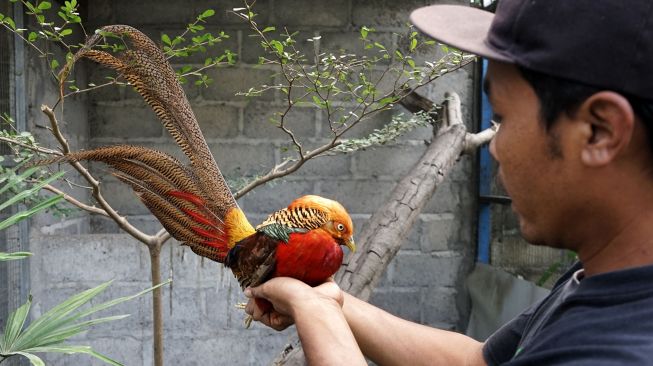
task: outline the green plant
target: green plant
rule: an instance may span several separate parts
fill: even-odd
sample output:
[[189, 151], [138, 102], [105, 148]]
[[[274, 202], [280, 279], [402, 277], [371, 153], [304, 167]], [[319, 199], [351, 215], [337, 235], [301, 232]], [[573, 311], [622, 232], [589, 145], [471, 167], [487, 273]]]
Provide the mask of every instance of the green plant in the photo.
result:
[[[102, 323], [122, 319], [129, 315], [108, 316], [89, 320], [82, 320], [93, 314], [142, 295], [171, 282], [168, 281], [133, 295], [113, 300], [85, 309], [80, 308], [105, 290], [112, 282], [107, 282], [71, 297], [47, 312], [26, 327], [27, 320], [32, 301], [31, 295], [25, 304], [16, 309], [8, 318], [4, 332], [0, 340], [0, 363], [13, 356], [23, 356], [29, 359], [33, 366], [46, 365], [35, 353], [52, 352], [69, 354], [82, 353], [90, 355], [112, 365], [121, 364], [95, 351], [90, 346], [71, 345], [64, 343], [71, 337], [87, 330], [92, 326]], [[24, 160], [12, 169], [3, 169], [0, 175], [0, 195], [10, 193], [11, 197], [0, 204], [0, 211], [7, 209], [19, 203], [32, 199], [30, 207], [19, 211], [0, 223], [0, 230], [3, 230], [50, 207], [64, 198], [61, 194], [43, 198], [34, 198], [43, 187], [62, 177], [63, 171], [44, 178], [34, 178], [40, 171], [41, 167], [32, 167], [18, 173], [19, 169], [30, 160]], [[20, 252], [8, 253], [0, 252], [0, 262], [25, 258], [32, 254], [28, 252]], [[32, 183], [25, 182], [33, 179]]]
[[33, 353], [51, 352], [69, 354], [81, 353], [90, 355], [112, 365], [122, 365], [116, 361], [95, 351], [90, 346], [70, 345], [65, 343], [69, 338], [88, 330], [91, 326], [128, 317], [130, 315], [116, 315], [86, 320], [82, 320], [93, 314], [142, 295], [171, 282], [170, 280], [163, 283], [130, 296], [123, 297], [96, 305], [86, 309], [80, 308], [101, 293], [110, 285], [111, 280], [93, 288], [72, 296], [60, 304], [51, 309], [25, 328], [27, 318], [32, 302], [31, 295], [24, 305], [20, 307], [9, 316], [0, 344], [0, 363], [13, 356], [23, 356], [29, 359], [32, 365], [41, 366], [46, 364]]

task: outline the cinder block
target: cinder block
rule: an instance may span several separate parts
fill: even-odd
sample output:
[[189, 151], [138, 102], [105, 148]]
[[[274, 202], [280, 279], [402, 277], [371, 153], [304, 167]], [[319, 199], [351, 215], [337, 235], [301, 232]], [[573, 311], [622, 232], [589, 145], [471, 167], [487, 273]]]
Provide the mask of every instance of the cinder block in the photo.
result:
[[118, 0], [113, 2], [113, 10], [115, 13], [115, 20], [121, 22], [121, 24], [126, 24], [134, 26], [181, 23], [192, 22], [198, 14], [194, 6], [188, 6], [188, 3], [170, 3], [165, 5], [165, 11], [153, 11], [153, 4], [149, 2], [135, 2], [127, 0]]
[[87, 8], [87, 14], [86, 20], [90, 22], [93, 27], [89, 29], [91, 30], [95, 29], [100, 25], [112, 24], [116, 24], [113, 18], [114, 14], [113, 5], [111, 1], [102, 2], [98, 2], [92, 7]]
[[[388, 0], [374, 0], [370, 1], [352, 1], [352, 23], [356, 26], [403, 27], [409, 23], [408, 16], [412, 10], [422, 6], [431, 5], [435, 1], [415, 0], [403, 1], [399, 2]], [[437, 1], [437, 3], [462, 4], [467, 5], [468, 3], [463, 0], [447, 0], [445, 1]]]
[[204, 105], [200, 106], [194, 106], [194, 112], [204, 136], [206, 139], [221, 138], [235, 138], [239, 133], [238, 125], [239, 115], [239, 108], [227, 105]]
[[286, 207], [295, 199], [307, 194], [316, 194], [313, 183], [303, 181], [299, 181], [278, 179], [268, 184], [259, 187], [249, 193], [239, 200], [239, 204], [245, 212], [254, 214], [257, 213], [267, 215]]
[[458, 213], [467, 205], [467, 201], [463, 201], [462, 196], [463, 196], [461, 183], [453, 182], [445, 179], [437, 188], [433, 196], [425, 206], [422, 213], [434, 213], [438, 214], [443, 213]]
[[[206, 28], [213, 27], [220, 29], [225, 26], [241, 26], [247, 28], [250, 26], [242, 19], [235, 14], [232, 9], [239, 8], [243, 8], [243, 2], [239, 0], [227, 0], [217, 3], [211, 0], [196, 0], [192, 2], [195, 11], [198, 15], [209, 8], [215, 10], [215, 15], [207, 19], [205, 24]], [[270, 2], [265, 1], [261, 2], [256, 2], [253, 8], [253, 12], [256, 13], [255, 21], [264, 27], [268, 22], [270, 10]]]
[[430, 286], [422, 290], [423, 298], [423, 320], [424, 324], [433, 325], [438, 325], [442, 323], [451, 324], [457, 324], [460, 320], [460, 316], [456, 300], [457, 294], [457, 290], [452, 288], [446, 288]]
[[351, 154], [338, 154], [340, 155], [319, 157], [307, 161], [294, 175], [297, 176], [306, 176], [308, 177], [313, 176], [321, 178], [322, 177], [336, 177], [340, 178], [351, 177]]
[[[122, 364], [137, 365], [143, 365], [147, 364], [143, 360], [143, 355], [151, 351], [151, 347], [145, 350], [139, 338], [133, 337], [104, 337], [90, 340], [80, 340], [78, 343], [91, 346], [96, 351]], [[38, 356], [48, 365], [78, 365], [99, 366], [107, 364], [89, 355], [81, 354], [74, 354], [70, 355], [55, 353], [43, 353]]]
[[129, 186], [124, 183], [111, 179], [103, 180], [101, 187], [101, 191], [105, 199], [122, 215], [140, 215], [149, 213], [149, 211]]
[[[195, 366], [212, 364], [227, 365], [261, 365], [270, 364], [277, 354], [266, 352], [272, 349], [281, 349], [287, 337], [284, 333], [269, 332], [264, 333], [251, 331], [245, 332], [216, 332], [213, 337], [207, 338], [192, 337], [178, 340], [186, 346], [180, 347], [165, 347], [165, 359], [169, 364]], [[177, 339], [167, 338], [168, 344], [177, 344]], [[259, 340], [266, 339], [265, 343]]]
[[[366, 138], [377, 130], [382, 128], [392, 121], [392, 111], [388, 110], [389, 111], [382, 111], [373, 114], [361, 120], [344, 135], [344, 138]], [[324, 115], [322, 119], [324, 125], [322, 128], [323, 133], [329, 133], [330, 131], [328, 127], [328, 119]], [[353, 121], [351, 118], [346, 125], [350, 125]], [[337, 114], [333, 120], [336, 121], [338, 117]], [[351, 111], [353, 109], [347, 109], [347, 111]]]
[[422, 307], [420, 288], [391, 288], [389, 289], [378, 289], [374, 291], [370, 300], [370, 303], [383, 309], [401, 318], [416, 322], [421, 322], [421, 305]]
[[345, 205], [350, 213], [366, 213], [370, 214], [375, 212], [385, 203], [397, 183], [393, 181], [367, 180], [325, 180], [320, 183], [320, 194], [338, 201]]
[[207, 75], [214, 80], [207, 88], [202, 89], [201, 93], [205, 100], [220, 101], [244, 101], [249, 99], [254, 100], [273, 100], [275, 92], [267, 92], [255, 97], [248, 97], [235, 94], [247, 92], [250, 88], [261, 89], [261, 85], [275, 85], [275, 80], [274, 75], [275, 71], [257, 67], [248, 67], [241, 66], [237, 67], [226, 67], [207, 71]]
[[95, 283], [124, 278], [135, 278], [146, 282], [149, 275], [149, 266], [141, 262], [140, 253], [146, 249], [143, 244], [126, 235], [81, 235], [79, 236], [45, 236], [38, 239], [40, 250], [45, 255], [39, 255], [36, 259], [45, 279], [52, 283], [67, 283], [81, 281], [88, 283]]
[[[117, 101], [123, 99], [126, 90], [131, 90], [132, 86], [116, 85], [108, 85], [89, 92], [88, 95], [93, 102], [103, 101], [101, 102]], [[112, 80], [118, 76], [117, 72], [92, 62], [84, 63], [89, 71], [88, 72], [88, 82], [97, 85], [102, 85]], [[81, 88], [83, 86], [76, 85]]]
[[410, 230], [403, 243], [402, 242], [401, 250], [420, 250], [421, 237], [424, 235], [422, 233], [425, 229], [422, 220], [418, 219]]
[[218, 279], [222, 277], [224, 268], [223, 264], [201, 257], [196, 254], [187, 246], [182, 246], [177, 240], [171, 240], [164, 245], [162, 252], [162, 271], [167, 277], [174, 276], [174, 288], [190, 288], [198, 291], [205, 292], [213, 291], [220, 281]]
[[457, 238], [458, 231], [460, 230], [459, 224], [452, 215], [445, 214], [443, 215], [422, 215], [420, 218], [420, 225], [423, 231], [419, 241], [419, 247], [422, 252], [429, 255], [432, 252], [448, 250], [452, 249], [453, 239]]
[[322, 26], [341, 27], [347, 25], [349, 21], [348, 0], [336, 0], [328, 2], [293, 0], [279, 0], [275, 2], [273, 12], [273, 22], [289, 26], [306, 26], [311, 27]]
[[413, 146], [407, 145], [390, 145], [371, 148], [361, 151], [355, 152], [355, 166], [357, 175], [372, 176], [389, 176], [398, 178], [402, 178], [414, 169], [415, 165], [419, 160], [426, 148], [424, 145]]
[[210, 143], [209, 146], [219, 167], [223, 174], [229, 179], [237, 179], [263, 173], [270, 169], [275, 164], [274, 155], [275, 147], [270, 143], [263, 142], [257, 143], [233, 143], [222, 142], [220, 143]]
[[91, 114], [89, 119], [91, 124], [90, 131], [91, 135], [97, 137], [111, 137], [126, 138], [134, 136], [136, 130], [139, 137], [161, 137], [163, 129], [159, 120], [151, 109], [147, 106], [103, 105], [91, 109]]
[[[346, 31], [327, 31], [321, 32], [320, 49], [320, 53], [332, 53], [335, 55], [348, 54], [352, 54], [359, 58], [364, 56], [370, 59], [382, 58], [383, 54], [379, 52], [379, 48], [365, 49], [366, 43], [361, 39], [360, 26], [355, 29]], [[377, 42], [384, 46], [389, 50], [394, 49], [392, 33], [380, 31], [378, 32], [369, 32], [367, 38], [372, 42]], [[380, 61], [380, 65], [384, 65], [389, 63], [389, 59]]]
[[[285, 112], [287, 106], [283, 105], [256, 102], [252, 102], [245, 108], [244, 115], [244, 129], [243, 134], [249, 138], [263, 138], [269, 140], [273, 139], [291, 142], [290, 136], [280, 128], [281, 114]], [[315, 136], [316, 126], [316, 109], [309, 107], [294, 107], [284, 116], [284, 127], [293, 132], [293, 133], [301, 142], [307, 138]]]
[[426, 255], [421, 253], [409, 254], [402, 253], [394, 259], [396, 273], [393, 279], [393, 286], [443, 286], [454, 287], [458, 278], [458, 272], [463, 260], [461, 254], [455, 253], [442, 257], [430, 255]]

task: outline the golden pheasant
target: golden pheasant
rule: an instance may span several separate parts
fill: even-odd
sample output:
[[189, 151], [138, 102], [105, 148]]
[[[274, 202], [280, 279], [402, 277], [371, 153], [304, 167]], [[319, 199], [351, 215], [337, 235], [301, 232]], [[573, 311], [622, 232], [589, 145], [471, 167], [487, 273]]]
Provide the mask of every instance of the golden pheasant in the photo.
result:
[[[274, 276], [291, 276], [314, 286], [323, 282], [337, 271], [343, 259], [342, 244], [355, 251], [352, 220], [342, 205], [332, 200], [312, 195], [297, 198], [287, 207], [272, 214], [255, 229], [238, 206], [223, 177], [210, 151], [175, 73], [158, 47], [146, 36], [132, 27], [121, 25], [102, 27], [74, 57], [73, 62], [83, 56], [115, 70], [131, 83], [153, 109], [190, 161], [188, 166], [167, 154], [140, 146], [111, 146], [69, 154], [62, 158], [40, 162], [91, 160], [103, 162], [115, 169], [118, 178], [132, 187], [141, 200], [174, 238], [191, 248], [196, 254], [224, 264], [232, 270], [242, 287], [255, 286]], [[108, 33], [120, 37], [130, 47], [120, 53], [112, 54], [92, 48]], [[62, 72], [62, 83], [70, 70], [66, 68]]]

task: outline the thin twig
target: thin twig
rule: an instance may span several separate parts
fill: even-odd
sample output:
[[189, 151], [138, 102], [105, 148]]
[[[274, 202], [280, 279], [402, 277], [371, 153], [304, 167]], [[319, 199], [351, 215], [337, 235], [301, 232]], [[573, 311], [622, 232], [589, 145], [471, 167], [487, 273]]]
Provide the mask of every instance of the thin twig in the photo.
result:
[[64, 155], [59, 151], [50, 149], [42, 147], [30, 145], [11, 138], [4, 137], [0, 137], [0, 141], [6, 142], [10, 144], [19, 146], [27, 149], [33, 151], [51, 155], [57, 155], [59, 156]]
[[48, 185], [43, 186], [43, 189], [47, 190], [56, 194], [61, 194], [66, 201], [79, 208], [83, 210], [91, 213], [105, 216], [109, 216], [106, 211], [100, 208], [86, 204], [53, 186], [48, 184]]

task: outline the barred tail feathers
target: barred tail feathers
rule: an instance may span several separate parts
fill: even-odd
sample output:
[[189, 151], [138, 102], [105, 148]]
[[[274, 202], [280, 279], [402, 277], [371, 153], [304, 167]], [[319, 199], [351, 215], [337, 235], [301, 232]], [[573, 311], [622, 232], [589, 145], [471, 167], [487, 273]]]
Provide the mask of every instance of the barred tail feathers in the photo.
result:
[[47, 160], [37, 161], [35, 165], [44, 165], [64, 161], [77, 161], [84, 160], [99, 161], [107, 164], [116, 170], [114, 174], [118, 179], [131, 186], [141, 200], [174, 238], [187, 245], [197, 254], [219, 262], [223, 262], [229, 250], [237, 241], [254, 232], [242, 211], [234, 206], [213, 210], [203, 198], [205, 195], [194, 173], [174, 158], [161, 152], [138, 146], [119, 145], [106, 147], [69, 154], [65, 156]]
[[[237, 205], [207, 145], [185, 94], [165, 56], [152, 40], [136, 29], [125, 25], [111, 25], [103, 28], [89, 39], [84, 47], [74, 55], [74, 60], [84, 57], [88, 58], [104, 66], [115, 70], [128, 80], [155, 112], [163, 124], [189, 159], [193, 170], [198, 179], [198, 184], [206, 194], [206, 203], [212, 210], [224, 215], [228, 209]], [[91, 49], [100, 42], [107, 32], [123, 38], [130, 48], [114, 55], [104, 51]], [[62, 71], [62, 75], [66, 75], [70, 72], [68, 67]], [[62, 82], [66, 79], [61, 77]]]

